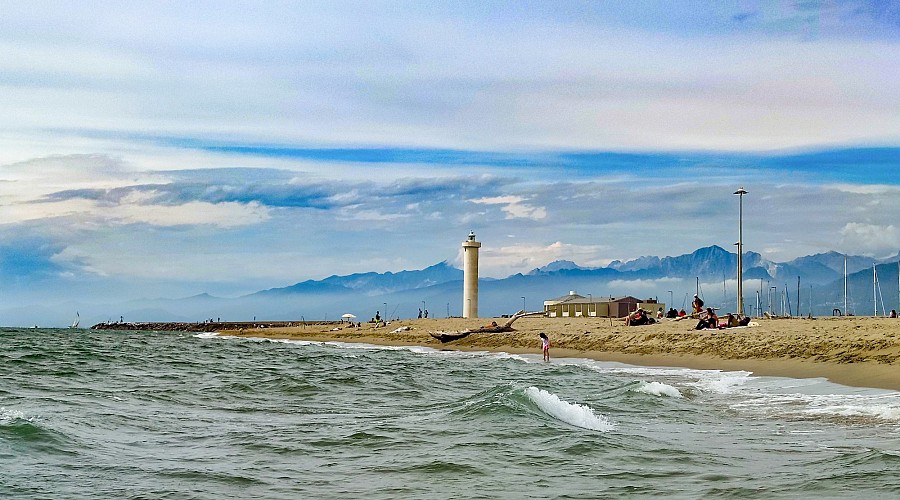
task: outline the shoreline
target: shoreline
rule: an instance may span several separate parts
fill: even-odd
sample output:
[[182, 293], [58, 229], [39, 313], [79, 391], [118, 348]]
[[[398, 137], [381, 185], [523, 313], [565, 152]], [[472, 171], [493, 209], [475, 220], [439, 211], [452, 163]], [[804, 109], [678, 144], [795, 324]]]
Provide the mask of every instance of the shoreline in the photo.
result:
[[399, 346], [421, 346], [444, 350], [479, 351], [540, 354], [539, 332], [546, 332], [551, 340], [551, 357], [579, 358], [626, 363], [632, 365], [751, 372], [755, 375], [797, 378], [825, 378], [835, 383], [849, 386], [900, 390], [900, 319], [857, 317], [806, 319], [758, 319], [759, 326], [721, 330], [692, 331], [695, 320], [665, 320], [658, 324], [627, 328], [622, 321], [608, 318], [549, 318], [538, 316], [521, 318], [513, 326], [516, 331], [505, 333], [474, 333], [465, 338], [443, 344], [431, 336], [429, 332], [447, 332], [478, 328], [493, 321], [502, 322], [502, 318], [464, 319], [460, 318], [399, 320], [382, 327], [366, 324], [357, 329], [346, 324], [218, 331], [222, 335]]

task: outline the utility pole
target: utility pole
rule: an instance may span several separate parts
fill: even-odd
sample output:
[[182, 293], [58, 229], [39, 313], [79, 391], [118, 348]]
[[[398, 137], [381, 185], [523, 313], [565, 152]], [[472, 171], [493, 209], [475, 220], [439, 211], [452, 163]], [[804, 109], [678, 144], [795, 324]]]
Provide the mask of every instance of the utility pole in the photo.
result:
[[738, 246], [737, 267], [737, 313], [742, 316], [744, 312], [742, 281], [742, 258], [743, 254], [742, 241], [742, 196], [748, 193], [742, 187], [732, 194], [739, 195], [739, 236], [737, 246]]

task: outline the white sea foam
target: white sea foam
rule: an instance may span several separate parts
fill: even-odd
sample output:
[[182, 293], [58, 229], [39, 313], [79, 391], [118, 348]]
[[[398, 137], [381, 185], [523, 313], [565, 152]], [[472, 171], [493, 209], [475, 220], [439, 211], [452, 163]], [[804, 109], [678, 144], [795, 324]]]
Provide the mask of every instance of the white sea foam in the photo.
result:
[[[500, 359], [509, 359], [524, 362], [531, 362], [531, 360], [527, 357], [519, 354], [515, 354], [503, 352], [496, 352], [491, 354], [493, 358]], [[537, 359], [537, 355], [533, 355], [532, 358]]]
[[640, 386], [634, 390], [635, 392], [639, 392], [657, 396], [666, 396], [676, 398], [682, 398], [683, 396], [679, 390], [675, 387], [664, 383], [656, 382], [642, 382]]
[[[867, 420], [877, 420], [889, 422], [900, 422], [900, 393], [892, 392], [879, 392], [873, 389], [859, 389], [860, 393], [852, 394], [825, 394], [819, 393], [809, 394], [800, 392], [782, 393], [769, 393], [763, 392], [745, 395], [743, 399], [730, 405], [731, 409], [769, 417], [783, 417], [805, 419], [829, 419], [840, 418]], [[796, 387], [795, 391], [806, 389], [822, 389], [830, 387], [841, 390], [843, 386], [821, 382], [818, 386]]]
[[17, 420], [25, 420], [25, 416], [21, 411], [17, 410], [11, 410], [4, 407], [0, 407], [0, 424], [9, 424]]
[[894, 422], [900, 421], [900, 407], [893, 405], [861, 405], [848, 404], [844, 405], [836, 405], [817, 408], [810, 408], [804, 412], [810, 415], [871, 418]]
[[568, 402], [551, 393], [532, 386], [526, 389], [525, 393], [542, 411], [559, 420], [578, 427], [605, 432], [613, 430], [614, 426], [607, 417], [601, 414], [597, 414], [588, 406]]
[[738, 371], [734, 372], [706, 371], [693, 370], [700, 375], [700, 378], [692, 385], [701, 391], [722, 394], [729, 394], [735, 392], [736, 389], [746, 384], [751, 378], [751, 372]]
[[803, 412], [808, 415], [871, 418], [894, 422], [900, 422], [900, 394], [893, 392], [878, 394], [826, 395], [807, 395], [802, 398], [809, 405]]
[[218, 332], [202, 332], [195, 335], [194, 336], [194, 337], [199, 338], [211, 338], [219, 336]]
[[363, 343], [332, 341], [319, 341], [288, 339], [273, 339], [254, 337], [220, 337], [227, 338], [242, 339], [252, 341], [258, 341], [282, 343], [300, 346], [326, 346], [339, 349], [354, 350], [379, 351], [407, 351], [416, 354], [431, 356], [457, 358], [469, 358], [490, 356], [498, 354], [486, 351], [468, 351], [440, 350], [429, 347], [413, 345], [409, 346], [380, 345]]

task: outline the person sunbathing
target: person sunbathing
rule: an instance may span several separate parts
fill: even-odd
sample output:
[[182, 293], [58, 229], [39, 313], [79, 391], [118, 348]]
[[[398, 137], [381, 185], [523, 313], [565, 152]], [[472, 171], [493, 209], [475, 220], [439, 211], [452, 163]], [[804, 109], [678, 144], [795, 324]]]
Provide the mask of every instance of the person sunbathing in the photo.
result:
[[625, 320], [625, 326], [639, 326], [649, 324], [655, 322], [647, 314], [643, 309], [639, 308], [637, 310], [627, 316]]
[[698, 313], [700, 317], [696, 327], [695, 328], [696, 330], [713, 329], [718, 329], [718, 318], [715, 314], [712, 308], [707, 308], [706, 311]]

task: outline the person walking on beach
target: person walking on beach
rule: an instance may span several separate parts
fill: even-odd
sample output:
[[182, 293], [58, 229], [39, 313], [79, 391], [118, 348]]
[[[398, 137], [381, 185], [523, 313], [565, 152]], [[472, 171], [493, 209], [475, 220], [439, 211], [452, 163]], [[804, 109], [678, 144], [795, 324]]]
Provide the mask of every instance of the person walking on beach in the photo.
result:
[[550, 342], [548, 336], [544, 332], [540, 332], [539, 336], [540, 336], [542, 343], [543, 361], [549, 362], [550, 358], [549, 359], [549, 354]]

